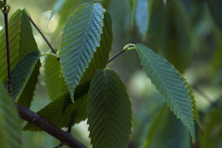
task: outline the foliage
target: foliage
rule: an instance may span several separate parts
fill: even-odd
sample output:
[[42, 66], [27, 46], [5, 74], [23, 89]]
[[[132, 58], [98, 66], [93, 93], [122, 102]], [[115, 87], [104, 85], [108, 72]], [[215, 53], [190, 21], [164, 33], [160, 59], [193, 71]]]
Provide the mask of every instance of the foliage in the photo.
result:
[[[55, 15], [60, 15], [59, 23], [52, 36], [55, 42], [61, 42], [57, 54], [43, 52], [41, 43], [33, 33], [29, 14], [26, 9], [18, 9], [11, 16], [8, 23], [8, 34], [5, 30], [7, 25], [0, 31], [0, 83], [0, 110], [0, 147], [22, 147], [21, 137], [21, 131], [41, 131], [42, 129], [29, 122], [21, 129], [20, 120], [14, 104], [18, 104], [33, 109], [33, 99], [42, 108], [37, 110], [37, 114], [61, 129], [68, 128], [68, 136], [72, 127], [87, 119], [90, 143], [93, 148], [111, 147], [116, 148], [123, 148], [128, 146], [149, 148], [156, 147], [192, 147], [192, 143], [200, 147], [221, 147], [221, 100], [210, 100], [210, 107], [200, 110], [191, 86], [201, 84], [207, 81], [210, 85], [213, 81], [217, 88], [221, 88], [222, 81], [221, 76], [222, 72], [221, 55], [222, 48], [221, 39], [221, 19], [220, 11], [221, 7], [216, 0], [207, 0], [208, 17], [214, 20], [216, 28], [212, 27], [215, 37], [215, 43], [208, 40], [197, 40], [198, 29], [196, 29], [197, 21], [193, 22], [193, 10], [197, 7], [195, 2], [180, 0], [132, 0], [117, 6], [120, 2], [110, 0], [98, 2], [78, 1], [73, 2], [68, 0], [62, 1], [58, 0], [51, 6], [53, 10], [49, 22]], [[140, 98], [130, 98], [132, 92], [129, 88], [129, 83], [123, 78], [127, 75], [131, 75], [132, 71], [127, 71], [123, 74], [117, 68], [123, 63], [123, 69], [129, 69], [135, 65], [138, 69], [140, 63], [128, 56], [120, 62], [114, 58], [125, 52], [139, 60], [143, 69], [166, 104], [158, 103], [155, 111], [151, 112], [154, 106], [142, 105], [143, 109], [150, 114], [149, 119], [142, 113], [143, 120], [137, 120], [136, 116], [140, 113], [138, 104], [143, 104], [149, 95], [144, 95]], [[199, 65], [195, 67], [198, 62], [202, 62], [211, 69], [210, 78], [202, 79], [193, 84], [188, 81], [186, 76], [192, 69], [196, 69]], [[47, 105], [41, 106], [38, 95], [39, 88], [47, 90], [47, 95], [41, 98], [50, 98]], [[203, 54], [203, 50], [198, 51], [194, 48], [202, 48], [201, 42], [210, 47], [206, 52], [206, 62], [198, 61], [199, 53]], [[112, 47], [117, 48], [121, 44], [133, 41], [136, 44], [129, 43], [125, 45], [121, 51], [109, 60], [110, 54], [113, 56]], [[8, 3], [0, 2], [0, 8], [10, 10]], [[9, 95], [4, 87], [4, 83], [12, 87], [12, 93]], [[146, 127], [136, 136], [137, 125], [142, 125]], [[8, 51], [6, 42], [10, 42]], [[10, 63], [11, 68], [8, 74], [9, 65], [6, 63]], [[120, 17], [120, 22], [117, 21], [116, 17]], [[9, 41], [5, 36], [9, 34]], [[147, 94], [150, 90], [145, 88]], [[38, 32], [42, 33], [37, 27]], [[125, 13], [122, 8], [126, 9]], [[200, 134], [204, 131], [204, 135]]]

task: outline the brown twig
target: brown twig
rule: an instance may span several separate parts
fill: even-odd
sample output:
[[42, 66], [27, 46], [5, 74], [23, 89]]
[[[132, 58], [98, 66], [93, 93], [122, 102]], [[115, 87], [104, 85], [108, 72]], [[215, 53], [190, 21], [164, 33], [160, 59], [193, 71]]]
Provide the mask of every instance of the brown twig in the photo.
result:
[[107, 64], [111, 62], [113, 60], [124, 52], [126, 51], [123, 49], [119, 52], [107, 62]]
[[15, 104], [17, 108], [21, 118], [33, 124], [39, 128], [45, 131], [49, 134], [61, 141], [62, 146], [63, 145], [66, 145], [72, 148], [86, 148], [83, 144], [76, 139], [69, 133], [62, 130], [53, 124], [42, 117], [36, 113], [30, 110], [26, 107], [15, 103]]
[[[3, 11], [4, 13], [5, 30], [6, 45], [7, 59], [7, 69], [8, 73], [7, 86], [8, 92], [11, 97], [12, 91], [11, 77], [11, 73], [10, 58], [10, 53], [9, 42], [8, 23], [8, 14], [6, 13], [7, 9], [5, 6]], [[4, 0], [4, 3], [6, 3], [6, 0]]]
[[30, 16], [29, 19], [30, 21], [40, 34], [43, 38], [53, 53], [57, 55], [56, 51], [54, 50], [52, 46], [44, 35], [34, 22], [31, 18]]

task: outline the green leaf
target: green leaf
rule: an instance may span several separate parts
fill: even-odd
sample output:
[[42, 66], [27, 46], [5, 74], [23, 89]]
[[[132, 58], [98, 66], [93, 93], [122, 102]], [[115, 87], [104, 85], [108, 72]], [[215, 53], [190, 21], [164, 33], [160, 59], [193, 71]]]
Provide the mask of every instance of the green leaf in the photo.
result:
[[213, 55], [211, 63], [211, 68], [212, 68], [211, 72], [213, 77], [215, 77], [218, 73], [221, 69], [222, 71], [222, 57], [221, 59], [222, 51], [222, 44], [221, 39], [222, 41], [222, 35], [220, 35], [219, 39], [217, 41], [217, 45], [216, 50]]
[[222, 118], [221, 114], [222, 108], [221, 109], [222, 102], [218, 100], [217, 104], [216, 101], [217, 107], [212, 109], [206, 113], [203, 120], [204, 130], [204, 134], [199, 135], [198, 138], [199, 143], [199, 147], [204, 148], [218, 148], [222, 147], [221, 138], [222, 140], [222, 128], [221, 124]]
[[0, 127], [0, 147], [3, 148], [21, 148], [21, 134], [22, 136], [21, 130], [20, 119], [16, 108], [12, 100], [5, 89], [1, 83], [0, 86]]
[[[12, 15], [9, 21], [9, 37], [10, 53], [10, 57], [11, 69], [14, 69], [15, 65], [25, 56], [29, 53], [33, 51], [38, 51], [36, 42], [35, 42], [32, 31], [31, 25], [29, 21], [29, 17], [24, 9], [19, 9]], [[0, 60], [0, 70], [1, 68], [0, 75], [0, 81], [5, 82], [7, 78], [7, 64], [6, 47], [5, 34], [4, 29], [2, 29], [0, 35]]]
[[66, 91], [68, 90], [68, 89], [63, 76], [61, 72], [61, 69], [60, 64], [57, 58], [53, 56], [48, 55], [45, 59], [44, 72], [45, 73], [44, 77], [46, 85], [46, 88], [49, 96], [51, 100], [53, 100], [57, 98]]
[[[24, 105], [28, 107], [30, 106], [30, 102], [31, 102], [37, 80], [39, 73], [39, 66], [40, 68], [39, 59], [39, 53], [37, 52], [32, 52], [26, 56], [16, 65], [11, 74], [12, 76], [12, 99], [19, 103], [19, 104]], [[28, 83], [34, 84], [33, 85], [28, 85]], [[31, 76], [35, 73], [35, 77]], [[36, 71], [35, 69], [36, 67]]]
[[149, 23], [149, 17], [148, 4], [148, 0], [137, 0], [136, 2], [135, 17], [135, 21], [139, 31], [145, 41], [147, 35]]
[[96, 74], [92, 80], [90, 86], [88, 104], [88, 120], [91, 142], [92, 146], [96, 148], [113, 147], [113, 148], [126, 147], [128, 142], [132, 124], [131, 123], [132, 113], [131, 108], [131, 104], [125, 87], [121, 81], [119, 77], [114, 71], [110, 70], [98, 70]]
[[163, 21], [164, 7], [163, 0], [149, 0], [149, 19], [150, 17], [149, 24], [149, 32], [148, 30], [149, 35], [147, 39], [148, 44], [149, 44], [152, 49], [155, 49], [155, 51], [159, 51], [161, 43], [162, 29], [163, 23], [164, 25]]
[[[87, 109], [86, 111], [87, 105], [87, 101], [88, 97], [87, 93], [89, 89], [90, 81], [87, 81], [87, 82], [77, 86], [75, 93], [76, 99], [74, 105], [71, 101], [70, 96], [68, 91], [64, 93], [52, 102], [39, 111], [37, 113], [55, 125], [61, 128], [62, 127], [67, 127], [80, 122], [86, 119], [87, 115]], [[22, 129], [25, 130], [36, 131], [40, 131], [41, 129], [30, 123], [29, 123]]]
[[163, 106], [158, 113], [151, 124], [148, 130], [148, 132], [146, 138], [142, 147], [145, 148], [162, 148], [160, 147], [169, 148], [190, 148], [191, 146], [190, 140], [189, 133], [185, 126], [183, 126], [183, 125], [179, 119], [177, 119], [175, 115], [171, 112], [167, 106], [168, 105], [163, 105]]
[[181, 1], [177, 0], [172, 0], [167, 2], [167, 5], [165, 9], [163, 21], [163, 29], [161, 30], [162, 38], [162, 44], [161, 48], [165, 58], [171, 63], [181, 72], [182, 72], [189, 66], [191, 58], [191, 41], [190, 22], [189, 17]]
[[73, 102], [74, 100], [73, 95], [75, 88], [80, 81], [93, 56], [93, 54], [100, 45], [100, 43], [103, 25], [104, 12], [103, 8], [100, 3], [92, 4], [86, 3], [77, 8], [74, 12], [68, 19], [64, 28], [62, 37], [61, 46], [61, 66], [64, 77], [69, 89], [70, 95]]
[[207, 0], [207, 3], [211, 12], [213, 18], [216, 23], [222, 32], [222, 17], [221, 12], [222, 0]]
[[91, 62], [90, 62], [88, 67], [85, 71], [81, 80], [81, 82], [84, 82], [88, 80], [91, 80], [99, 68], [100, 69], [104, 69], [106, 66], [107, 62], [109, 59], [109, 53], [111, 50], [111, 44], [113, 39], [112, 30], [112, 22], [110, 14], [107, 12], [105, 12], [104, 16], [104, 20], [103, 32], [101, 36], [100, 46], [98, 47], [97, 48], [96, 53], [95, 51], [92, 59]]
[[170, 108], [178, 118], [180, 118], [183, 123], [188, 129], [191, 134], [193, 142], [194, 140], [195, 142], [195, 135], [193, 114], [192, 101], [189, 89], [185, 80], [175, 68], [172, 64], [168, 63], [165, 59], [160, 56], [147, 47], [141, 44], [136, 44], [137, 50], [138, 53], [144, 70], [147, 74], [147, 75], [151, 80], [154, 85], [159, 92], [164, 98]]

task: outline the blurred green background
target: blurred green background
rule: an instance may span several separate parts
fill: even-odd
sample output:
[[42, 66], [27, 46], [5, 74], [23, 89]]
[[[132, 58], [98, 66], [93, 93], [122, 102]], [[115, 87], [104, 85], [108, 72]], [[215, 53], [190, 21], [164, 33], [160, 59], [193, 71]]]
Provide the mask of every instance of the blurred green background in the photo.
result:
[[[187, 0], [184, 6], [188, 14], [190, 25], [189, 35], [191, 40], [189, 45], [191, 53], [189, 64], [183, 72], [183, 74], [192, 88], [200, 115], [203, 126], [208, 126], [208, 122], [212, 120], [208, 114], [210, 109], [216, 104], [221, 104], [222, 96], [222, 30], [220, 30], [214, 19], [207, 3], [200, 0]], [[128, 43], [136, 43], [141, 42], [155, 49], [152, 50], [159, 51], [159, 43], [152, 39], [155, 33], [155, 27], [150, 22], [149, 32], [146, 39], [142, 37], [132, 15], [134, 5], [133, 0], [76, 0], [7, 0], [7, 3], [11, 6], [11, 10], [9, 16], [18, 9], [25, 8], [37, 25], [49, 40], [55, 49], [59, 49], [62, 30], [64, 23], [67, 18], [77, 7], [86, 2], [101, 2], [105, 8], [109, 11], [112, 17], [113, 36], [112, 51], [110, 57], [114, 56], [118, 52]], [[156, 114], [163, 104], [163, 99], [158, 94], [154, 87], [141, 68], [138, 56], [135, 51], [130, 51], [120, 56], [107, 66], [118, 73], [125, 84], [133, 106], [133, 128], [129, 147], [138, 147], [142, 144], [150, 125]], [[23, 132], [24, 148], [45, 148], [54, 147], [59, 144], [58, 140], [43, 132], [31, 133], [33, 132]], [[50, 102], [46, 92], [42, 71], [35, 93], [34, 100], [31, 107], [32, 111], [38, 111]], [[90, 141], [88, 137], [88, 127], [85, 121], [77, 125], [72, 129], [72, 134], [89, 148], [90, 146]], [[33, 28], [34, 35], [39, 48], [41, 52], [46, 52], [51, 51], [35, 28]], [[208, 138], [200, 135], [198, 147], [204, 147], [204, 142], [200, 141]], [[0, 15], [0, 28], [4, 27], [3, 15]], [[218, 121], [220, 126], [219, 128], [222, 132], [222, 126], [221, 121]], [[166, 55], [162, 52], [158, 52], [164, 56]], [[163, 4], [161, 9], [165, 10]]]

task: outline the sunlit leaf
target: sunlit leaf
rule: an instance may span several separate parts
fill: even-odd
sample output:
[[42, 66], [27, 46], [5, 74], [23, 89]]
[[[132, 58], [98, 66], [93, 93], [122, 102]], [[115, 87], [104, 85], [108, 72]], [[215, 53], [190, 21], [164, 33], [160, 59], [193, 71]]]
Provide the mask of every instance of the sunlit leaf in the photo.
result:
[[162, 35], [162, 44], [161, 48], [163, 53], [164, 53], [164, 57], [170, 62], [181, 72], [183, 72], [188, 66], [190, 62], [191, 56], [191, 41], [190, 22], [189, 18], [181, 1], [177, 0], [170, 0], [168, 2], [164, 12], [163, 24], [163, 28], [161, 33]]
[[58, 60], [55, 56], [51, 56], [49, 55], [45, 58], [44, 73], [45, 73], [44, 77], [46, 85], [46, 87], [49, 97], [53, 100], [57, 98], [66, 91], [68, 90], [68, 89], [64, 80], [64, 78], [61, 72], [60, 62]]
[[169, 148], [191, 148], [190, 138], [189, 133], [185, 126], [183, 126], [183, 125], [179, 119], [177, 119], [175, 115], [171, 112], [167, 106], [168, 105], [163, 105], [162, 109], [160, 109], [160, 110], [152, 122], [148, 130], [146, 138], [142, 147], [143, 148], [162, 148], [160, 147]]
[[151, 80], [151, 81], [155, 86], [156, 88], [163, 97], [169, 106], [170, 108], [174, 113], [183, 123], [188, 129], [191, 134], [193, 142], [194, 140], [195, 142], [195, 136], [193, 112], [191, 95], [185, 80], [175, 68], [175, 67], [160, 56], [147, 47], [141, 44], [136, 44], [137, 50], [138, 53], [144, 70], [147, 74], [147, 75]]
[[216, 23], [222, 32], [222, 17], [221, 12], [222, 0], [207, 0], [207, 3], [211, 12], [212, 15]]
[[104, 69], [106, 66], [107, 62], [109, 59], [109, 53], [111, 49], [111, 44], [113, 39], [112, 30], [112, 22], [110, 14], [107, 11], [104, 15], [104, 21], [103, 32], [101, 36], [100, 47], [97, 47], [97, 49], [94, 53], [93, 57], [88, 67], [85, 71], [81, 80], [83, 82], [88, 81], [86, 80], [91, 80], [95, 74], [98, 69]]
[[[71, 101], [70, 96], [68, 91], [64, 93], [46, 106], [44, 108], [37, 112], [38, 114], [46, 119], [55, 125], [59, 127], [67, 127], [80, 122], [86, 119], [87, 115], [87, 109], [86, 111], [87, 106], [87, 102], [88, 96], [87, 94], [89, 89], [90, 81], [87, 82], [77, 86], [75, 93], [76, 98], [76, 102], [73, 104]], [[39, 131], [42, 130], [30, 123], [29, 123], [22, 129], [25, 130], [35, 131]]]
[[[35, 42], [32, 31], [31, 25], [29, 21], [29, 17], [24, 9], [19, 9], [12, 15], [9, 21], [9, 37], [10, 53], [11, 71], [15, 66], [24, 56], [33, 51], [38, 51], [36, 42]], [[7, 62], [6, 51], [5, 34], [4, 29], [2, 29], [0, 35], [0, 60], [0, 70], [1, 68], [0, 75], [0, 81], [5, 82], [7, 78]]]
[[125, 86], [124, 86], [119, 77], [116, 73], [110, 70], [98, 70], [91, 82], [89, 93], [88, 106], [88, 120], [91, 142], [94, 148], [98, 148], [111, 147], [115, 148], [120, 147], [127, 147], [127, 145], [131, 131], [131, 115], [132, 113], [131, 108], [131, 104], [128, 97]]
[[21, 130], [20, 119], [18, 113], [12, 100], [9, 96], [6, 90], [3, 86], [4, 85], [0, 84], [0, 125], [0, 147], [3, 148], [20, 148], [22, 147], [21, 142], [21, 134], [22, 136]]
[[102, 6], [98, 3], [94, 4], [86, 3], [77, 8], [74, 12], [68, 19], [64, 28], [62, 37], [61, 46], [61, 66], [64, 77], [69, 89], [70, 95], [73, 102], [74, 98], [73, 95], [75, 88], [80, 81], [93, 56], [93, 54], [100, 45], [100, 43], [103, 25], [104, 11]]
[[39, 56], [38, 52], [32, 52], [26, 56], [16, 65], [11, 74], [12, 76], [12, 98], [17, 102], [22, 105], [29, 107], [32, 100], [32, 97], [35, 89], [35, 85], [36, 85], [39, 73], [40, 62], [39, 61]]
[[149, 18], [148, 3], [148, 0], [136, 0], [135, 18], [135, 21], [139, 31], [143, 38], [143, 39], [147, 39], [146, 38], [148, 30]]

